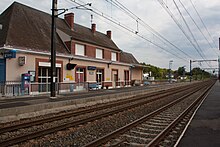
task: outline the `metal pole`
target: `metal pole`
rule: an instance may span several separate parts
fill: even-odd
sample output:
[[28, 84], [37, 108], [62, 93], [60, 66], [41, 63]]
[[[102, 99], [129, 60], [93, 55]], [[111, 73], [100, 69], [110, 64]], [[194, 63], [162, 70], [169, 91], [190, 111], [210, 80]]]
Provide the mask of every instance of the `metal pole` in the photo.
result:
[[171, 72], [170, 65], [170, 61], [169, 63], [169, 74], [168, 79], [169, 77], [169, 83], [171, 83], [171, 78], [170, 80], [171, 76]]
[[219, 65], [218, 70], [218, 77], [220, 83], [220, 57], [218, 55], [218, 67]]
[[220, 36], [219, 38], [219, 51], [220, 49]]
[[185, 64], [183, 67], [183, 81], [185, 81]]
[[204, 76], [204, 70], [202, 70], [202, 82], [204, 78], [203, 74]]
[[190, 83], [192, 79], [192, 70], [191, 72], [192, 68], [191, 70], [192, 66], [191, 68], [192, 60], [190, 60]]
[[50, 89], [51, 93], [50, 94], [51, 98], [55, 98], [56, 96], [55, 82], [56, 70], [56, 48], [55, 44], [56, 36], [56, 25], [57, 9], [57, 0], [53, 0], [52, 3], [52, 16], [51, 33], [51, 73], [50, 71], [51, 79]]
[[171, 83], [171, 65], [173, 61], [174, 60], [170, 60], [169, 63], [169, 83]]

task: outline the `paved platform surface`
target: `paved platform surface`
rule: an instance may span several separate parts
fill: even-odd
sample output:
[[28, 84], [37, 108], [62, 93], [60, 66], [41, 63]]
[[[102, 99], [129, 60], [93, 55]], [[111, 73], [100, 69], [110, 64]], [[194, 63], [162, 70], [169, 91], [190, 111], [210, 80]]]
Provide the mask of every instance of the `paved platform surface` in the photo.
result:
[[220, 147], [220, 83], [217, 81], [210, 92], [208, 96], [203, 103], [196, 113], [193, 119], [180, 142], [177, 147]]
[[65, 94], [56, 95], [59, 96], [55, 99], [50, 99], [48, 95], [43, 96], [27, 96], [11, 98], [2, 99], [2, 101], [0, 98], [0, 109], [4, 109], [9, 108], [19, 107], [31, 105], [39, 104], [51, 102], [55, 102], [68, 100], [85, 98], [89, 97], [98, 96], [103, 96], [108, 95], [112, 93], [121, 93], [130, 91], [134, 91], [147, 89], [151, 89], [165, 85], [164, 83], [163, 85], [159, 85], [141, 86], [129, 87], [112, 89], [104, 90], [104, 89], [81, 92], [80, 92]]
[[0, 100], [0, 109], [10, 108], [17, 107], [25, 106], [51, 102], [55, 102], [69, 100], [83, 98], [91, 97], [96, 96], [107, 95], [111, 93], [119, 93], [127, 91], [131, 91], [145, 89], [150, 87], [146, 87], [142, 86], [144, 87], [130, 87], [118, 89], [100, 90], [85, 91], [73, 93], [57, 95], [57, 98], [55, 99], [51, 99], [50, 100], [49, 95], [35, 96], [24, 96], [7, 99], [7, 98], [3, 100]]

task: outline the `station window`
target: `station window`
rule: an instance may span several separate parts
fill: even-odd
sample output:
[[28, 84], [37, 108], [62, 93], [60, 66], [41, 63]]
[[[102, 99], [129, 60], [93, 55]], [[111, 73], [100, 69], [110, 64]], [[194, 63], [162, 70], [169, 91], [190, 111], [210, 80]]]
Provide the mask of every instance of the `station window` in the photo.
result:
[[[39, 87], [41, 92], [48, 92], [50, 88], [50, 85], [49, 84], [51, 80], [51, 74], [50, 76], [51, 70], [51, 68], [49, 67], [38, 67], [38, 77]], [[56, 74], [55, 76], [56, 82], [60, 81], [60, 68], [56, 68]]]
[[113, 61], [117, 61], [116, 54], [117, 53], [113, 52], [111, 54], [111, 60]]
[[103, 59], [103, 50], [101, 49], [96, 49], [96, 58]]
[[84, 45], [76, 44], [75, 47], [75, 55], [85, 56], [85, 46]]

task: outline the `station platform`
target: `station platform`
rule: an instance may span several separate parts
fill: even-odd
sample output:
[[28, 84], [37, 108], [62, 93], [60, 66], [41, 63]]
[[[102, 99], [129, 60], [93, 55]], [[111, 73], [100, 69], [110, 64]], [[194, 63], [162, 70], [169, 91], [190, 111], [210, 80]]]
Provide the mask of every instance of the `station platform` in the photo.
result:
[[199, 109], [198, 110], [195, 114], [187, 129], [183, 135], [183, 136], [180, 141], [176, 146], [179, 147], [220, 147], [220, 82], [218, 81], [217, 81], [210, 92], [207, 97], [203, 102]]

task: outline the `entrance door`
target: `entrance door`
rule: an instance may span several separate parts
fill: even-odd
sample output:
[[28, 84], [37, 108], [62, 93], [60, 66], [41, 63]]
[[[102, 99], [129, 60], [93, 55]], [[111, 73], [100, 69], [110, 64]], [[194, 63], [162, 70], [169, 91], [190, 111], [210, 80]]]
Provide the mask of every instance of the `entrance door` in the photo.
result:
[[85, 82], [85, 69], [83, 68], [76, 68], [76, 78], [75, 78], [77, 83], [81, 83]]
[[76, 83], [78, 83], [76, 87], [76, 90], [83, 90], [84, 89], [85, 75], [85, 68], [81, 68], [79, 67], [77, 68], [76, 69], [76, 74], [75, 75]]
[[112, 70], [112, 74], [113, 84], [114, 89], [117, 85], [118, 77], [118, 71], [116, 70]]
[[126, 70], [124, 72], [124, 81], [125, 85], [129, 85], [129, 72], [130, 71]]
[[6, 63], [5, 59], [0, 59], [0, 82], [4, 82], [6, 79]]
[[102, 84], [104, 77], [104, 70], [102, 69], [97, 69], [96, 72], [96, 80], [98, 84], [98, 85], [102, 85]]

